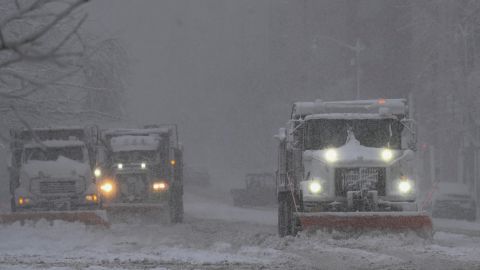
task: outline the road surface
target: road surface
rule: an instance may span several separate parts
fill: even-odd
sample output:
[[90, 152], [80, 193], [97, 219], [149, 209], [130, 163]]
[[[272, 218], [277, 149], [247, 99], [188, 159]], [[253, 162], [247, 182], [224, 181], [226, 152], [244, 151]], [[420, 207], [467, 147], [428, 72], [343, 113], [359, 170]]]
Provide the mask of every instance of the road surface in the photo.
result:
[[[319, 234], [310, 236], [302, 235], [296, 237], [278, 238], [276, 234], [276, 214], [274, 208], [252, 209], [235, 208], [227, 201], [209, 196], [188, 193], [185, 195], [186, 223], [180, 225], [131, 223], [127, 224], [114, 224], [110, 229], [86, 228], [83, 224], [58, 222], [53, 225], [41, 222], [34, 225], [21, 226], [17, 224], [0, 227], [0, 269], [53, 269], [57, 270], [72, 269], [98, 270], [103, 269], [375, 269], [480, 269], [480, 236], [453, 231], [455, 226], [446, 221], [439, 221], [444, 228], [451, 226], [449, 232], [437, 232], [431, 241], [421, 239], [414, 235], [382, 235], [372, 234], [353, 239], [345, 239], [333, 235]], [[469, 224], [469, 231], [475, 231], [476, 224]]]

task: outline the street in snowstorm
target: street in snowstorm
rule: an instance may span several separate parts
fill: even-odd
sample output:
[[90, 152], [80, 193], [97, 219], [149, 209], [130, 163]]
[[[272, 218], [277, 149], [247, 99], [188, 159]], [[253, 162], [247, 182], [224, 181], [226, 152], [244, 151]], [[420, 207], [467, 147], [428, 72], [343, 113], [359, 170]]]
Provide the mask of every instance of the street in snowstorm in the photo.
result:
[[480, 269], [480, 0], [27, 0], [0, 0], [0, 269], [14, 270], [27, 269], [70, 270], [143, 269], [168, 270], [193, 269], [294, 270], [364, 269], [417, 270]]

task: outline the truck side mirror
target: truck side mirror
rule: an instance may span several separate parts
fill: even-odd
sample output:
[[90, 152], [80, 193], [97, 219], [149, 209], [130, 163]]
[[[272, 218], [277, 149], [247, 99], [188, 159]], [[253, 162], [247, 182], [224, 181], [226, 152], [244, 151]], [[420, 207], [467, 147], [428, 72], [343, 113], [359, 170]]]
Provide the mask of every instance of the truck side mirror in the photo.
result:
[[401, 122], [404, 127], [402, 131], [401, 138], [401, 144], [402, 149], [409, 149], [415, 151], [417, 150], [417, 135], [416, 124], [414, 120], [408, 119], [406, 119], [401, 121]]

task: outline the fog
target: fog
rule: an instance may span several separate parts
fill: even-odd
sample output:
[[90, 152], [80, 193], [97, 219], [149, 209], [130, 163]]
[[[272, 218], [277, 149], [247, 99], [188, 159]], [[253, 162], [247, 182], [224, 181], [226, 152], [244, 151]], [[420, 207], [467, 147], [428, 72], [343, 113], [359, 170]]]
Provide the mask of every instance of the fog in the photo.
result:
[[128, 93], [128, 103], [132, 120], [141, 123], [178, 123], [185, 149], [186, 163], [193, 166], [207, 167], [218, 183], [242, 180], [244, 173], [250, 172], [274, 171], [275, 149], [273, 135], [288, 115], [289, 105], [286, 101], [278, 116], [271, 110], [270, 99], [263, 94], [268, 87], [269, 80], [268, 65], [268, 1], [134, 1], [114, 1], [95, 1], [88, 7], [92, 26], [99, 34], [106, 33], [120, 38], [128, 48], [133, 66], [133, 81]]
[[[356, 97], [354, 53], [328, 38], [352, 44], [361, 36], [368, 49], [366, 53], [361, 91], [361, 98], [406, 97], [408, 84], [404, 79], [406, 54], [402, 45], [408, 41], [403, 32], [384, 34], [401, 14], [402, 7], [387, 5], [377, 1], [363, 2], [358, 11], [352, 11], [356, 4], [345, 1], [233, 1], [208, 0], [204, 1], [179, 0], [145, 1], [103, 1], [92, 2], [88, 7], [90, 29], [100, 35], [105, 34], [121, 38], [131, 55], [133, 79], [128, 94], [128, 104], [132, 120], [141, 123], [178, 123], [184, 144], [187, 164], [208, 168], [218, 184], [239, 182], [247, 172], [275, 171], [276, 149], [273, 136], [286, 121], [294, 101], [321, 99], [352, 99]], [[361, 16], [378, 16], [374, 20], [380, 23], [373, 30], [368, 23], [355, 26]], [[399, 63], [394, 66], [385, 66], [386, 59], [378, 59], [377, 52], [391, 58]], [[385, 45], [385, 40], [396, 41]], [[381, 14], [386, 9], [391, 13]], [[352, 12], [359, 13], [351, 18]]]
[[88, 4], [89, 19], [86, 28], [97, 35], [118, 38], [129, 52], [131, 62], [132, 80], [127, 92], [128, 117], [135, 123], [178, 123], [185, 148], [186, 164], [208, 168], [218, 186], [239, 186], [245, 172], [275, 171], [276, 143], [272, 137], [288, 118], [293, 102], [319, 99], [328, 100], [348, 100], [358, 98], [410, 98], [411, 113], [418, 123], [418, 141], [421, 148], [418, 172], [421, 186], [428, 191], [433, 181], [454, 181], [465, 182], [473, 189], [480, 190], [475, 183], [478, 176], [472, 138], [476, 138], [474, 119], [479, 116], [474, 102], [478, 100], [475, 59], [477, 39], [473, 36], [462, 37], [460, 25], [469, 31], [476, 28], [475, 22], [461, 19], [471, 17], [461, 3], [386, 1], [277, 1], [193, 0], [149, 1], [112, 1], [101, 0]]

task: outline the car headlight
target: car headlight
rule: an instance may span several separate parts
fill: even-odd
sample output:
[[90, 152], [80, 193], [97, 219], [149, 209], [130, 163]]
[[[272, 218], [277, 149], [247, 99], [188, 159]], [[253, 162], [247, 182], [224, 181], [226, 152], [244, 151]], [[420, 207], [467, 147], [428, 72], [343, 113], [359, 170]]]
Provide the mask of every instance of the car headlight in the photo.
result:
[[331, 163], [336, 162], [338, 158], [338, 154], [336, 150], [334, 149], [329, 149], [325, 151], [324, 157], [326, 161]]
[[103, 183], [100, 187], [100, 189], [104, 192], [108, 194], [109, 193], [113, 191], [113, 184], [109, 182], [105, 182], [107, 183]]
[[308, 184], [308, 190], [313, 194], [317, 194], [321, 192], [322, 190], [322, 185], [317, 181], [313, 181]]
[[168, 187], [166, 182], [156, 182], [154, 183], [153, 183], [152, 187], [154, 191], [163, 191], [167, 189], [167, 187]]
[[94, 171], [94, 174], [96, 178], [101, 177], [102, 173], [101, 169], [100, 168], [96, 168]]
[[141, 169], [146, 169], [146, 163], [141, 163], [140, 167], [141, 165]]
[[123, 164], [122, 163], [118, 163], [120, 164], [117, 164], [117, 168], [120, 170], [124, 169], [123, 168]]
[[401, 193], [406, 194], [411, 192], [413, 188], [412, 183], [410, 181], [406, 180], [403, 180], [398, 183], [398, 189], [400, 192]]
[[25, 205], [30, 203], [30, 199], [28, 198], [23, 197], [19, 197], [18, 200], [18, 204], [21, 205]]
[[393, 151], [389, 149], [383, 149], [381, 153], [381, 155], [382, 159], [386, 162], [391, 161], [393, 157]]
[[85, 200], [93, 202], [96, 202], [98, 199], [96, 194], [90, 194], [92, 195], [87, 195], [85, 196]]

